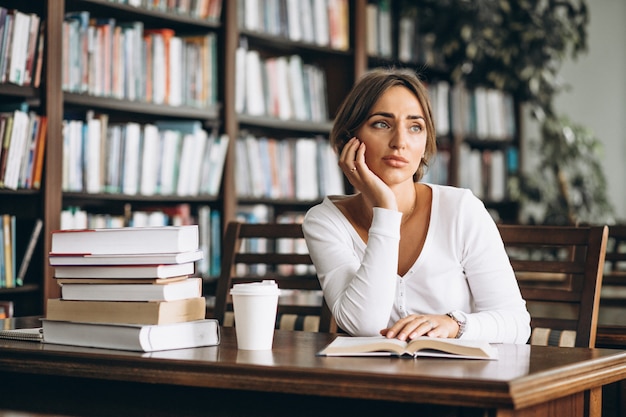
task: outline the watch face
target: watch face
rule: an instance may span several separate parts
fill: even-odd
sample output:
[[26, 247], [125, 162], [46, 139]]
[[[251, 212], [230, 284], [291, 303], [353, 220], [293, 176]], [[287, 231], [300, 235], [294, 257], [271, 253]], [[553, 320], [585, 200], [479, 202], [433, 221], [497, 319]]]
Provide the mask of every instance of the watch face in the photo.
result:
[[454, 311], [450, 313], [450, 314], [454, 320], [460, 323], [465, 323], [466, 317], [465, 319], [465, 315], [458, 311]]

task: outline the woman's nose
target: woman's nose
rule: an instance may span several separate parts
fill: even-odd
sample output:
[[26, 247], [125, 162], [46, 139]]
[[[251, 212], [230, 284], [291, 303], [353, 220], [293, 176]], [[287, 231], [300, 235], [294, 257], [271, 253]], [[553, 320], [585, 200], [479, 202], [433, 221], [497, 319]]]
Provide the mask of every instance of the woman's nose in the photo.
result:
[[406, 132], [402, 129], [395, 129], [392, 135], [390, 143], [390, 147], [394, 149], [402, 149], [406, 146], [407, 140], [407, 132]]

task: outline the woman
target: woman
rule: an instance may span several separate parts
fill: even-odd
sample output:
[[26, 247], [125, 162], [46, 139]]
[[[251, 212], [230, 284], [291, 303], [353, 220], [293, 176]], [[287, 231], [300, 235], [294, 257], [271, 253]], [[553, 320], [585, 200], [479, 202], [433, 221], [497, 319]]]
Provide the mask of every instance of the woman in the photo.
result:
[[496, 226], [482, 202], [468, 190], [419, 182], [436, 150], [434, 121], [426, 89], [412, 70], [378, 69], [368, 73], [356, 83], [338, 111], [330, 140], [340, 156], [339, 165], [358, 193], [347, 196], [327, 196], [322, 203], [310, 209], [303, 223], [304, 234], [326, 299], [339, 326], [351, 335], [383, 335], [404, 340], [424, 335], [446, 338], [478, 339], [494, 343], [526, 343], [530, 334], [530, 318]]

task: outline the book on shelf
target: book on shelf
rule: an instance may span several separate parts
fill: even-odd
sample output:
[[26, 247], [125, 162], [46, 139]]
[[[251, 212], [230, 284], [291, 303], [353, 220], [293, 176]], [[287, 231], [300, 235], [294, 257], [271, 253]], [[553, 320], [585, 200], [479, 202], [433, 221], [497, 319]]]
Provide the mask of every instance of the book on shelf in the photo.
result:
[[39, 240], [43, 226], [43, 221], [40, 219], [36, 219], [34, 225], [27, 244], [18, 272], [16, 276], [16, 285], [22, 285], [32, 258], [35, 248]]
[[195, 271], [195, 264], [191, 262], [179, 264], [132, 265], [114, 265], [92, 266], [70, 265], [63, 265], [55, 267], [55, 278], [116, 278], [120, 279], [135, 278], [166, 278], [187, 275], [193, 275]]
[[47, 300], [47, 311], [46, 318], [50, 320], [107, 323], [144, 324], [165, 324], [199, 320], [205, 318], [206, 303], [204, 296], [180, 300], [166, 301], [147, 301], [143, 302], [133, 301], [84, 301], [53, 299]]
[[55, 321], [42, 319], [43, 339], [45, 343], [121, 350], [151, 352], [156, 351], [220, 345], [220, 328], [216, 319], [204, 319], [180, 323], [161, 325], [140, 325], [100, 323], [84, 323], [61, 321]]
[[398, 339], [389, 339], [382, 336], [362, 337], [338, 336], [318, 354], [322, 356], [382, 356], [415, 357], [424, 356], [492, 360], [497, 359], [498, 355], [497, 349], [488, 343], [480, 341], [443, 338], [435, 338], [424, 336], [407, 341], [402, 341]]
[[110, 283], [96, 284], [68, 283], [67, 279], [61, 286], [61, 300], [106, 301], [170, 301], [201, 297], [202, 295], [202, 278], [192, 277], [185, 280], [164, 283], [144, 284], [108, 284]]
[[194, 262], [202, 259], [203, 255], [201, 249], [191, 251], [172, 253], [162, 253], [130, 254], [121, 255], [111, 254], [112, 255], [69, 254], [65, 255], [61, 254], [49, 254], [49, 263], [51, 266], [70, 265], [144, 265], [167, 264], [173, 264]]
[[52, 231], [51, 254], [96, 254], [103, 255], [177, 253], [197, 250], [199, 243], [198, 229], [197, 225], [185, 225], [183, 226], [144, 227], [101, 228], [95, 229], [61, 230]]
[[16, 225], [16, 219], [14, 215], [4, 214], [1, 216], [2, 222], [2, 251], [3, 260], [2, 265], [4, 274], [0, 274], [4, 276], [4, 287], [9, 288], [13, 288], [16, 286], [15, 273], [16, 258], [15, 249], [15, 241], [16, 237], [15, 233]]

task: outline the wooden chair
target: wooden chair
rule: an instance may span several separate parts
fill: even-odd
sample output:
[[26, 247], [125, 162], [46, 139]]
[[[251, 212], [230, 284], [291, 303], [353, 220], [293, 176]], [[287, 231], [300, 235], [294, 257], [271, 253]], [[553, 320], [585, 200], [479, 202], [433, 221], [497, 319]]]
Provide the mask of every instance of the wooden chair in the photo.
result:
[[[609, 231], [603, 277], [596, 345], [598, 347], [607, 348], [626, 349], [626, 224], [609, 225]], [[603, 390], [603, 416], [622, 416], [626, 414], [626, 381], [606, 385]]]
[[229, 293], [232, 286], [237, 283], [260, 281], [266, 279], [275, 280], [285, 297], [280, 296], [277, 317], [277, 328], [326, 332], [337, 332], [337, 326], [328, 307], [323, 299], [320, 286], [304, 240], [301, 223], [281, 223], [259, 224], [232, 222], [227, 225], [222, 252], [221, 274], [217, 284], [214, 315], [222, 325], [232, 325], [232, 300]]
[[609, 226], [609, 233], [603, 278], [602, 291], [600, 302], [600, 306], [597, 344], [599, 347], [618, 348], [622, 349], [626, 348], [626, 224]]
[[531, 318], [532, 334], [530, 344], [587, 347], [595, 347], [601, 283], [607, 243], [608, 227], [604, 226], [582, 227], [552, 226], [498, 225], [499, 229], [518, 281], [523, 296], [527, 303]]

